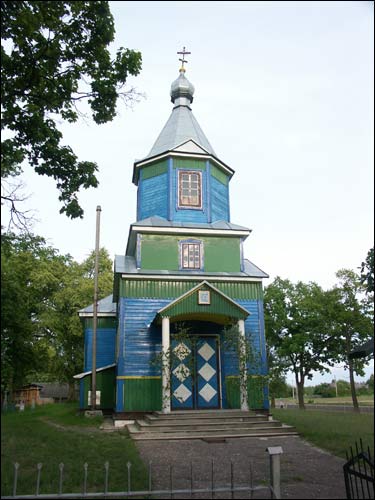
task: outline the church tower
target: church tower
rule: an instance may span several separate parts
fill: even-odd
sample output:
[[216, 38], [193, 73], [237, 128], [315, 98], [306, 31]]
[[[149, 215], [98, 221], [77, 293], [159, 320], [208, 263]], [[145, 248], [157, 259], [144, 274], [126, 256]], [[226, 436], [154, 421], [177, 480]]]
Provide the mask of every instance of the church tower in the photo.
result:
[[[147, 156], [133, 164], [133, 182], [137, 187], [137, 220], [130, 227], [125, 255], [115, 256], [113, 295], [99, 302], [97, 383], [102, 409], [109, 403], [118, 415], [161, 410], [166, 413], [176, 410], [237, 408], [268, 409], [267, 372], [264, 328], [262, 279], [269, 276], [243, 256], [243, 243], [251, 231], [230, 221], [229, 185], [235, 170], [219, 159], [192, 112], [192, 106], [195, 89], [185, 75], [184, 58], [187, 53], [184, 48], [178, 78], [172, 83], [170, 93], [173, 106], [171, 114]], [[91, 343], [92, 305], [79, 312], [85, 323], [85, 371], [76, 377], [81, 379], [81, 408], [87, 408], [91, 362]], [[228, 345], [228, 335], [237, 336], [243, 353], [247, 344], [251, 353], [243, 367], [234, 342]], [[158, 364], [154, 359], [165, 360]]]

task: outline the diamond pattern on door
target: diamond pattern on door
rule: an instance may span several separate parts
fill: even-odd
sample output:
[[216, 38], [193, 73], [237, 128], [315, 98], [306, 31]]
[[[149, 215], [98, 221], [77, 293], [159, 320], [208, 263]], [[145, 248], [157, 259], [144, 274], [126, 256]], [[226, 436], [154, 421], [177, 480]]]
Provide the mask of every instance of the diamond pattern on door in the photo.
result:
[[219, 408], [219, 395], [218, 372], [217, 345], [216, 337], [211, 336], [203, 337], [198, 337], [196, 351], [197, 380], [196, 381], [197, 392], [196, 397], [196, 405], [198, 409], [209, 408]]
[[207, 363], [206, 362], [199, 371], [198, 373], [208, 382], [216, 373], [216, 371], [212, 366]]
[[206, 341], [198, 351], [198, 354], [206, 361], [208, 361], [215, 353], [215, 351]]
[[171, 345], [173, 354], [171, 360], [172, 364], [171, 371], [171, 401], [172, 409], [194, 409], [194, 397], [193, 393], [194, 389], [193, 385], [192, 368], [192, 345], [187, 341], [182, 342], [172, 339], [172, 343]]
[[207, 383], [199, 392], [199, 394], [208, 404], [212, 399], [217, 393], [217, 392], [212, 386]]
[[190, 371], [188, 367], [182, 363], [181, 363], [174, 369], [172, 373], [175, 375], [180, 382], [184, 382], [190, 375]]

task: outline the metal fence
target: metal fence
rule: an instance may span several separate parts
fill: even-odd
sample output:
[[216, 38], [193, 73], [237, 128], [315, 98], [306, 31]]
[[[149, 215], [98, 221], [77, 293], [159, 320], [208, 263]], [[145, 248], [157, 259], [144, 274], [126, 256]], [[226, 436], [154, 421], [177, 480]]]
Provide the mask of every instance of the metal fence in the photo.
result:
[[252, 499], [257, 492], [262, 493], [262, 498], [281, 498], [280, 491], [280, 456], [283, 452], [281, 447], [270, 447], [265, 451], [268, 451], [270, 460], [270, 481], [268, 485], [253, 485], [253, 468], [250, 462], [248, 466], [248, 478], [245, 485], [243, 480], [241, 485], [235, 485], [235, 469], [233, 461], [230, 461], [230, 480], [224, 485], [218, 486], [218, 479], [214, 473], [215, 465], [213, 459], [210, 464], [210, 476], [202, 487], [202, 481], [195, 481], [193, 463], [187, 464], [189, 484], [189, 488], [180, 488], [175, 485], [174, 466], [169, 464], [168, 476], [169, 488], [161, 488], [154, 484], [154, 469], [151, 461], [148, 465], [148, 489], [141, 491], [132, 489], [133, 478], [132, 473], [132, 465], [129, 461], [126, 466], [127, 482], [127, 491], [109, 492], [109, 482], [110, 468], [109, 463], [105, 462], [103, 471], [104, 475], [103, 490], [98, 492], [88, 492], [88, 474], [89, 466], [85, 462], [83, 469], [82, 491], [74, 493], [64, 492], [64, 463], [59, 463], [58, 480], [58, 493], [42, 493], [40, 488], [43, 464], [39, 462], [36, 467], [35, 488], [34, 493], [26, 494], [17, 494], [17, 487], [22, 470], [17, 462], [14, 466], [13, 490], [10, 496], [1, 496], [1, 500], [22, 499], [98, 499], [157, 498], [177, 498], [181, 495], [185, 498], [235, 498], [235, 494], [245, 494]]
[[357, 442], [355, 444], [355, 455], [351, 446], [350, 451], [350, 456], [347, 452], [346, 455], [347, 461], [343, 467], [345, 480], [346, 494], [348, 499], [374, 499], [374, 462], [371, 456], [370, 448], [368, 447], [366, 452], [363, 448], [362, 440], [361, 439], [359, 448]]

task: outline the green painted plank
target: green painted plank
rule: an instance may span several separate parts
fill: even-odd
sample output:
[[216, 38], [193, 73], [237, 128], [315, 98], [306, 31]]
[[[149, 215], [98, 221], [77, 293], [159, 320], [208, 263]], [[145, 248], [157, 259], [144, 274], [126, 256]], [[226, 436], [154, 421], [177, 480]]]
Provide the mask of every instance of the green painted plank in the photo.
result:
[[[117, 326], [117, 318], [115, 317], [98, 317], [97, 320], [97, 328], [116, 328]], [[85, 329], [87, 328], [92, 329], [93, 327], [93, 317], [89, 318], [85, 317], [87, 318], [80, 318], [83, 320]]]
[[[173, 299], [178, 297], [185, 293], [197, 285], [203, 279], [199, 278], [195, 281], [185, 280], [187, 281], [168, 280], [138, 280], [121, 279], [120, 293], [122, 297], [147, 298], [162, 298]], [[261, 282], [254, 282], [250, 283], [242, 282], [221, 282], [208, 280], [210, 283], [225, 294], [234, 299], [263, 300], [263, 290]]]
[[[113, 368], [97, 372], [96, 377], [96, 390], [101, 392], [100, 406], [97, 407], [100, 409], [111, 409], [115, 407], [115, 392], [116, 388], [115, 369]], [[88, 391], [91, 390], [91, 374], [84, 377], [84, 407], [87, 408], [88, 406]]]
[[[263, 397], [263, 391], [266, 384], [266, 379], [261, 376], [249, 376], [247, 389], [248, 393], [248, 400], [250, 409], [262, 409], [264, 404]], [[238, 376], [229, 376], [225, 378], [228, 407], [232, 409], [240, 409], [240, 385]]]
[[173, 168], [184, 169], [199, 169], [203, 171], [207, 170], [206, 169], [206, 162], [205, 160], [181, 158], [173, 158]]
[[211, 164], [211, 175], [217, 179], [220, 182], [225, 185], [228, 185], [229, 181], [229, 176], [215, 166]]
[[198, 290], [185, 297], [181, 300], [166, 309], [161, 315], [173, 317], [183, 316], [187, 314], [207, 314], [225, 316], [240, 319], [245, 319], [247, 316], [241, 309], [218, 293], [205, 286], [199, 290], [210, 290], [210, 305], [203, 305], [198, 303]]
[[140, 178], [143, 180], [160, 175], [167, 172], [168, 168], [168, 160], [163, 160], [165, 161], [158, 162], [141, 168], [140, 174]]
[[124, 379], [124, 411], [160, 411], [162, 407], [162, 384], [161, 379], [138, 378], [140, 379]]

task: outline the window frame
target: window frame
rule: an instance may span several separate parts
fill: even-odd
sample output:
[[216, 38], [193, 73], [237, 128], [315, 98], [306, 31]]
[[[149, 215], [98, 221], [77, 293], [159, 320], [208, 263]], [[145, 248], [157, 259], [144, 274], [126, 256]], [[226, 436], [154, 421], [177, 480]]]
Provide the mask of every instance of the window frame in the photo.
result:
[[[202, 197], [203, 189], [203, 178], [201, 170], [187, 169], [179, 169], [177, 172], [177, 205], [178, 209], [203, 210], [203, 195]], [[183, 181], [182, 176], [187, 174], [193, 174], [198, 176], [198, 189], [199, 203], [198, 205], [188, 204], [184, 204], [182, 201], [182, 183]], [[191, 187], [188, 188], [191, 190]]]
[[[187, 239], [179, 241], [179, 256], [180, 270], [185, 271], [202, 271], [204, 266], [203, 267], [204, 262], [203, 255], [203, 241], [194, 239]], [[184, 265], [184, 249], [187, 245], [187, 262], [188, 266], [189, 266], [191, 260], [190, 255], [190, 247], [194, 247], [198, 246], [199, 252], [199, 267], [195, 267], [195, 257], [193, 254], [192, 259], [194, 262], [194, 267], [186, 267]], [[194, 253], [197, 252], [195, 248], [191, 251]]]

